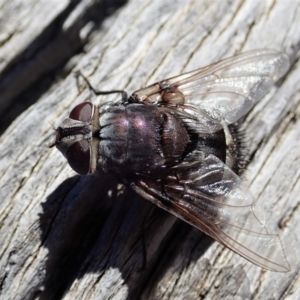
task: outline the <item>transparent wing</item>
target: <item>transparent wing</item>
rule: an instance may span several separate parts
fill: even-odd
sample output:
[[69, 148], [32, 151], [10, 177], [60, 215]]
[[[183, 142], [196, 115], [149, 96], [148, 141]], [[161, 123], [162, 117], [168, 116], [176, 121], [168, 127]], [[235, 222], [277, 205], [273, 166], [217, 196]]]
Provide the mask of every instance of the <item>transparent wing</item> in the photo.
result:
[[231, 124], [235, 122], [248, 112], [255, 103], [262, 98], [262, 97], [277, 80], [285, 74], [289, 67], [289, 57], [284, 53], [273, 50], [254, 50], [237, 55], [233, 57], [222, 60], [200, 69], [161, 81], [150, 86], [135, 92], [131, 97], [135, 101], [140, 101], [165, 105], [175, 104], [190, 105], [207, 114], [217, 120]]
[[[286, 258], [280, 239], [278, 235], [269, 231], [263, 223], [258, 219], [256, 210], [254, 212], [254, 199], [240, 178], [222, 162], [213, 155], [209, 155], [198, 162], [191, 160], [183, 165], [179, 165], [174, 168], [175, 177], [170, 176], [163, 181], [139, 180], [132, 184], [133, 189], [142, 196], [181, 219], [189, 223], [212, 237], [219, 242], [248, 260], [257, 265], [269, 270], [281, 272], [286, 272], [290, 270], [290, 266]], [[197, 153], [198, 158], [202, 153]]]

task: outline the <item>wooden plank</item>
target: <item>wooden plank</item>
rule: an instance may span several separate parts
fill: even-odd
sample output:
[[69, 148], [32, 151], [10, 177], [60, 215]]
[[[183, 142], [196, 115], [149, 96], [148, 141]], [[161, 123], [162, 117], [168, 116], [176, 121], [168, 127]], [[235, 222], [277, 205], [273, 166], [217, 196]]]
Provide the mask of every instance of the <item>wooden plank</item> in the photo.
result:
[[[69, 64], [58, 68], [56, 80], [48, 90], [44, 90], [37, 101], [15, 120], [0, 138], [0, 295], [0, 299], [109, 299], [251, 299], [296, 299], [300, 297], [298, 248], [299, 226], [300, 163], [299, 84], [300, 80], [299, 41], [300, 6], [298, 1], [253, 1], [249, 0], [217, 1], [136, 1], [129, 2], [104, 20], [99, 26], [95, 26], [94, 19], [79, 26], [85, 11], [95, 7], [93, 1], [83, 1], [71, 8], [61, 25], [61, 29], [76, 23], [77, 32], [87, 32], [81, 46], [85, 45], [83, 54], [77, 55], [69, 49], [68, 36], [73, 34], [69, 30], [65, 42], [61, 41], [58, 51], [68, 51]], [[283, 274], [266, 271], [249, 263], [192, 227], [182, 222], [118, 185], [116, 181], [106, 175], [82, 177], [75, 175], [59, 152], [46, 146], [53, 140], [52, 123], [55, 127], [63, 120], [74, 105], [92, 97], [93, 102], [112, 101], [116, 97], [99, 97], [95, 99], [87, 89], [78, 91], [72, 70], [81, 70], [91, 81], [94, 86], [105, 90], [123, 88], [131, 92], [158, 80], [188, 71], [240, 52], [258, 48], [270, 48], [284, 51], [290, 56], [292, 66], [288, 73], [250, 113], [245, 122], [246, 133], [250, 146], [252, 161], [246, 174], [250, 189], [267, 213], [267, 222], [280, 225], [284, 243], [293, 267], [291, 272]], [[40, 21], [30, 29], [24, 26], [22, 36], [14, 35], [18, 26], [11, 27], [15, 41], [5, 38], [1, 40], [0, 57], [7, 57], [3, 70], [23, 51], [34, 48], [35, 36], [42, 35], [52, 23], [54, 16], [60, 14], [65, 5], [58, 6], [52, 18], [44, 18], [50, 9], [34, 11], [34, 2], [20, 2], [19, 10], [13, 10], [3, 1], [1, 13], [29, 24], [31, 19], [45, 20], [42, 26]], [[35, 48], [37, 60], [32, 59], [3, 75], [3, 82], [11, 82], [7, 87], [11, 102], [25, 88], [34, 89], [33, 80], [28, 80], [18, 92], [14, 90], [32, 65], [43, 75], [54, 71], [49, 67], [59, 56], [43, 65], [44, 49], [53, 47], [53, 42], [48, 36], [43, 49]], [[8, 51], [14, 44], [20, 47], [14, 52]]]

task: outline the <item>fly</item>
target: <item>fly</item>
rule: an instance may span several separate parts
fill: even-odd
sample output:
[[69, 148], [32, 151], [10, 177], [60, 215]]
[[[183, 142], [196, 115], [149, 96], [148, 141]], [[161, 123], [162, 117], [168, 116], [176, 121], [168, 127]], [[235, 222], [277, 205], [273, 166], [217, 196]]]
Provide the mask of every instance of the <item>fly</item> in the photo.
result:
[[85, 102], [76, 106], [56, 130], [56, 139], [52, 146], [56, 146], [66, 158], [74, 171], [82, 175], [91, 174], [95, 172], [108, 172], [123, 180], [124, 184], [131, 187], [141, 196], [209, 235], [219, 242], [253, 263], [266, 269], [279, 272], [288, 272], [290, 268], [278, 235], [270, 233], [254, 213], [253, 206], [255, 200], [240, 177], [245, 167], [243, 136], [237, 123], [263, 96], [276, 81], [285, 74], [289, 67], [289, 59], [286, 54], [272, 50], [255, 50], [228, 58], [199, 69], [155, 83], [134, 93], [128, 97], [126, 92], [118, 90], [105, 92], [96, 91], [89, 85], [96, 95], [118, 93], [122, 94], [122, 100], [98, 107], [90, 102]]

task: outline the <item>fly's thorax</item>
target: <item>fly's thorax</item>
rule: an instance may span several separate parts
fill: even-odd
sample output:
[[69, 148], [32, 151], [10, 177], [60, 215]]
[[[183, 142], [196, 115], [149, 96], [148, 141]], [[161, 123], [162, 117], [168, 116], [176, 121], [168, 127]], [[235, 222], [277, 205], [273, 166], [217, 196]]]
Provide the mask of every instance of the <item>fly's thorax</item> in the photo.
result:
[[124, 173], [141, 174], [147, 176], [154, 174], [170, 165], [173, 165], [179, 162], [189, 140], [188, 134], [181, 120], [164, 108], [154, 105], [148, 105], [140, 103], [132, 103], [126, 105], [122, 104], [112, 107], [100, 114], [99, 151], [98, 166], [106, 171], [112, 171], [118, 173]]

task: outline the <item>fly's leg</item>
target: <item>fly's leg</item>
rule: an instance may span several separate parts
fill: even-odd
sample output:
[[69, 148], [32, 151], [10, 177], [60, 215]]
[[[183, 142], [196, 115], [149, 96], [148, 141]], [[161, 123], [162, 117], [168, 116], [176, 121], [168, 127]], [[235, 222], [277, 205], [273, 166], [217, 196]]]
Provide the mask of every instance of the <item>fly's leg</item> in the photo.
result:
[[89, 89], [97, 96], [101, 95], [105, 95], [117, 93], [121, 94], [122, 98], [122, 102], [126, 102], [128, 100], [128, 96], [126, 92], [127, 91], [121, 90], [101, 91], [97, 90], [91, 85], [89, 81], [81, 72], [82, 71], [77, 71], [75, 75], [76, 77], [77, 85], [79, 88], [79, 77], [82, 77], [83, 79], [86, 83]]

